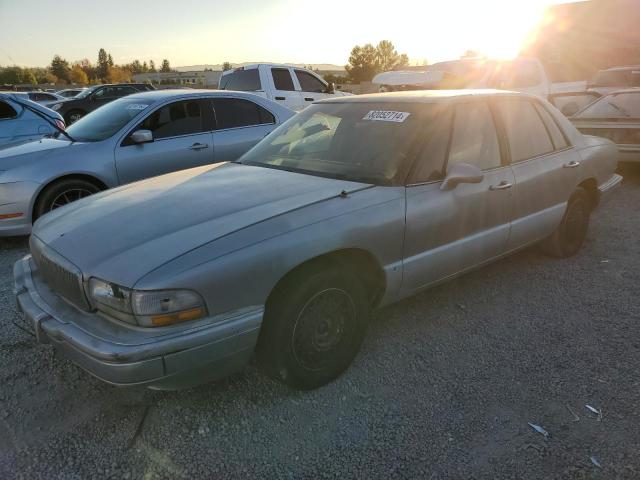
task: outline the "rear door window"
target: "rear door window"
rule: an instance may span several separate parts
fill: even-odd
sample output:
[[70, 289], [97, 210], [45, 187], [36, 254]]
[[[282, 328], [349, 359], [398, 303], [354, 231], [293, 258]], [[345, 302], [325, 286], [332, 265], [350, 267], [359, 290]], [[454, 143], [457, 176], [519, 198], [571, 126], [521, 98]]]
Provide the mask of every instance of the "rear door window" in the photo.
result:
[[480, 101], [456, 105], [453, 130], [447, 168], [459, 163], [467, 163], [476, 166], [482, 170], [487, 170], [501, 166], [501, 157], [498, 139], [491, 111], [486, 102]]
[[499, 100], [498, 106], [506, 131], [512, 164], [555, 151], [554, 147], [546, 128], [534, 107], [529, 101], [517, 99]]
[[568, 147], [568, 143], [565, 138], [560, 128], [547, 109], [538, 103], [535, 103], [535, 107], [542, 119], [544, 123], [547, 128], [548, 132], [552, 139], [555, 149], [558, 150]]
[[201, 105], [198, 100], [185, 101], [175, 102], [164, 106], [154, 112], [142, 122], [140, 128], [153, 131], [154, 139], [160, 139], [193, 134], [204, 132], [205, 128]]
[[252, 91], [261, 90], [261, 86], [258, 69], [250, 69], [246, 70], [237, 70], [222, 76], [220, 83], [219, 88], [223, 90]]
[[307, 72], [300, 70], [294, 70], [301, 87], [301, 90], [306, 92], [323, 93], [326, 91], [325, 85], [317, 78], [313, 75]]
[[271, 71], [273, 77], [274, 85], [276, 90], [287, 91], [293, 91], [295, 90], [292, 77], [289, 69], [283, 68], [272, 68]]
[[248, 100], [233, 98], [218, 98], [213, 100], [213, 105], [216, 121], [216, 129], [220, 130], [225, 129], [275, 123], [275, 117], [269, 111], [257, 104]]
[[5, 119], [9, 119], [17, 117], [17, 111], [8, 103], [6, 101], [0, 100], [0, 120]]

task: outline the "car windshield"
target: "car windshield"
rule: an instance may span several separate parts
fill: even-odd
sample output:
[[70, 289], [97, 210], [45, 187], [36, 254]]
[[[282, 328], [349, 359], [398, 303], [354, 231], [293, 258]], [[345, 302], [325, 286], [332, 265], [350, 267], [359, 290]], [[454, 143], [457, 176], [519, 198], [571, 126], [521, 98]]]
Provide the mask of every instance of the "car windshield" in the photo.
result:
[[274, 131], [240, 159], [239, 163], [280, 169], [314, 175], [378, 184], [392, 184], [397, 176], [407, 167], [405, 159], [410, 156], [415, 139], [435, 110], [434, 105], [402, 103], [368, 103], [354, 102], [350, 103], [323, 103], [310, 106]]
[[576, 115], [577, 118], [615, 118], [626, 117], [640, 118], [640, 92], [631, 92], [627, 93], [612, 94], [605, 96], [588, 106]]
[[83, 117], [72, 125], [67, 128], [67, 131], [71, 137], [78, 141], [100, 141], [110, 137], [127, 124], [130, 120], [139, 115], [150, 106], [150, 102], [138, 99], [126, 98], [122, 98], [107, 104], [97, 109]]
[[84, 98], [90, 95], [96, 88], [89, 88], [82, 91], [77, 95], [76, 94], [75, 98]]

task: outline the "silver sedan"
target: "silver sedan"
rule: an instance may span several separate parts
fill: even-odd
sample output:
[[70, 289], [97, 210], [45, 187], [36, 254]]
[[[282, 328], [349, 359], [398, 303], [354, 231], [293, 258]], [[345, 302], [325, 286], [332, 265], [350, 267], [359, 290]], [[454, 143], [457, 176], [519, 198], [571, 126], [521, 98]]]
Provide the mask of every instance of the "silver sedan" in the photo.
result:
[[536, 243], [553, 256], [568, 257], [578, 252], [587, 233], [591, 211], [623, 180], [616, 174], [617, 148], [610, 140], [581, 135], [559, 111], [536, 97], [507, 92], [466, 90], [458, 92], [412, 92], [350, 97], [315, 103], [270, 134], [238, 161], [177, 172], [105, 192], [57, 210], [36, 222], [31, 239], [31, 254], [15, 264], [14, 273], [18, 305], [39, 341], [50, 342], [88, 372], [112, 384], [175, 388], [219, 378], [242, 367], [255, 352], [259, 365], [270, 375], [296, 388], [312, 389], [329, 382], [347, 368], [359, 350], [372, 308], [394, 302]]
[[0, 150], [0, 236], [28, 234], [35, 219], [63, 205], [105, 189], [174, 171], [212, 163], [235, 160], [295, 112], [259, 96], [240, 92], [165, 90], [134, 94], [112, 102], [90, 113], [68, 128], [66, 136], [62, 134]]

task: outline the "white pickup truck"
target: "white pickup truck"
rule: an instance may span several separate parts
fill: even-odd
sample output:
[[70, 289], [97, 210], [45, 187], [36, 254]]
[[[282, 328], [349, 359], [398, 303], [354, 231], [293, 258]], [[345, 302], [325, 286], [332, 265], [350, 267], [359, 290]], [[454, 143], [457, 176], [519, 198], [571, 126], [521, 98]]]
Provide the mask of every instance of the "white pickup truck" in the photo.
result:
[[302, 68], [276, 64], [251, 64], [223, 72], [219, 82], [219, 88], [223, 90], [231, 90], [251, 92], [282, 104], [291, 109], [298, 111], [303, 109], [314, 101], [326, 98], [350, 95], [349, 93], [336, 91], [334, 85], [326, 82], [312, 71]]
[[546, 99], [552, 94], [568, 92], [581, 92], [586, 90], [586, 81], [553, 83], [550, 79], [543, 65], [537, 58], [527, 57], [518, 57], [511, 60], [465, 59], [441, 62], [425, 67], [424, 71], [412, 71], [384, 72], [375, 76], [372, 82], [378, 85], [379, 91], [385, 91], [409, 89], [429, 89], [492, 88], [513, 90], [537, 95]]

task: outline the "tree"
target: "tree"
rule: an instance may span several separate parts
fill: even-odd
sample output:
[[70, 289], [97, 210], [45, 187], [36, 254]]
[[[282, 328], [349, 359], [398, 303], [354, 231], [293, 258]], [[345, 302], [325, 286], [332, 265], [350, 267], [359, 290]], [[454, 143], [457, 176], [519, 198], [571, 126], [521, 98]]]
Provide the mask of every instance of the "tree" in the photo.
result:
[[355, 46], [352, 50], [349, 59], [349, 64], [345, 66], [347, 72], [351, 81], [355, 83], [359, 83], [363, 81], [369, 81], [379, 72], [399, 69], [405, 67], [410, 63], [407, 54], [398, 54], [391, 41], [383, 40], [378, 43], [377, 48], [370, 44], [362, 46]]
[[160, 71], [160, 72], [164, 73], [168, 73], [171, 72], [171, 69], [169, 61], [167, 59], [163, 59], [162, 64]]
[[31, 70], [25, 69], [24, 68], [23, 73], [22, 83], [30, 84], [34, 85], [38, 83], [34, 74]]
[[52, 74], [56, 76], [59, 79], [67, 82], [69, 81], [70, 69], [69, 63], [58, 55], [55, 55], [52, 60], [50, 67], [49, 67]]
[[114, 62], [112, 57], [110, 53], [109, 55], [108, 53], [107, 62], [110, 67], [112, 67], [114, 66]]
[[231, 70], [233, 68], [231, 63], [229, 62], [224, 62], [222, 66], [222, 70], [225, 71]]
[[47, 69], [41, 69], [36, 74], [36, 79], [38, 84], [54, 84], [58, 82], [58, 78], [52, 73]]
[[358, 83], [365, 81], [370, 81], [377, 72], [378, 71], [376, 54], [376, 50], [371, 44], [367, 44], [362, 47], [357, 45], [352, 50], [349, 59], [349, 64], [345, 66], [347, 72], [351, 81]]
[[154, 73], [158, 72], [157, 71], [155, 66], [155, 62], [152, 60], [150, 60], [149, 63], [149, 72]]
[[471, 49], [467, 49], [461, 57], [462, 58], [476, 58], [481, 57], [481, 54], [476, 50]]
[[139, 60], [135, 59], [131, 64], [125, 66], [131, 73], [135, 75], [136, 74], [144, 73], [147, 71], [147, 67], [146, 62], [142, 65]]
[[396, 70], [405, 67], [409, 64], [408, 56], [405, 54], [399, 55], [392, 42], [387, 40], [382, 40], [377, 45], [376, 50], [377, 64], [379, 71], [383, 72], [387, 71]]
[[12, 85], [23, 83], [23, 72], [21, 68], [17, 66], [13, 66], [11, 67], [7, 67], [0, 72], [0, 83], [3, 84], [14, 84]]
[[131, 73], [127, 70], [120, 67], [114, 66], [109, 66], [106, 79], [110, 83], [120, 83], [129, 82], [131, 79]]
[[91, 63], [89, 59], [85, 58], [79, 61], [75, 62], [74, 62], [73, 66], [79, 66], [83, 71], [88, 79], [90, 78], [94, 78], [96, 75], [96, 69]]
[[70, 78], [71, 82], [75, 84], [86, 85], [89, 81], [88, 76], [80, 65], [76, 63], [72, 68], [70, 74]]
[[97, 77], [101, 79], [105, 79], [107, 75], [108, 71], [109, 64], [108, 55], [106, 51], [101, 47], [98, 54], [98, 59], [95, 73]]

